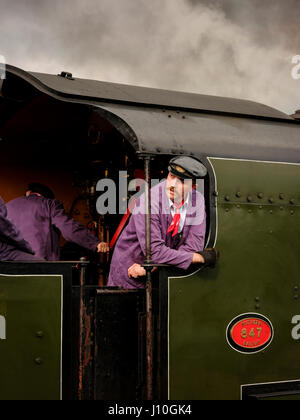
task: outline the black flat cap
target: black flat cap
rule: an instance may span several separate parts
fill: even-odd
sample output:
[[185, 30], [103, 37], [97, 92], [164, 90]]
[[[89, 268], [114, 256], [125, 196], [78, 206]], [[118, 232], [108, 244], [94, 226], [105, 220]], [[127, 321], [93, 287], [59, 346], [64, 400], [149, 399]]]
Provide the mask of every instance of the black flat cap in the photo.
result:
[[197, 160], [193, 158], [186, 156], [179, 156], [172, 159], [169, 163], [168, 170], [174, 175], [180, 178], [185, 179], [195, 179], [204, 178], [207, 174], [207, 170], [205, 166]]

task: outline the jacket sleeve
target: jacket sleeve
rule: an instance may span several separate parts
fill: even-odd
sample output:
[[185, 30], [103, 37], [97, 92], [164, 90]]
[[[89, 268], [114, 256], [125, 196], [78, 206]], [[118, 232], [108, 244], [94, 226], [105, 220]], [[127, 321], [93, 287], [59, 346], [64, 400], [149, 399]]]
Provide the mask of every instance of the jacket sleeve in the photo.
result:
[[95, 252], [100, 241], [91, 231], [83, 226], [67, 215], [61, 202], [53, 199], [50, 203], [51, 210], [50, 208], [51, 220], [52, 224], [58, 229], [66, 240], [75, 243], [80, 246], [87, 249]]
[[203, 250], [205, 244], [206, 222], [206, 216], [205, 209], [203, 201], [203, 206], [201, 206], [199, 210], [199, 214], [194, 214], [193, 217], [187, 217], [187, 225], [192, 218], [192, 222], [190, 226], [185, 227], [189, 229], [188, 234], [185, 241], [178, 249], [191, 252], [198, 252]]
[[24, 251], [31, 254], [34, 254], [33, 250], [27, 242], [23, 238], [21, 234], [10, 220], [7, 219], [7, 210], [2, 198], [0, 196], [0, 239], [4, 242], [15, 247]]
[[[184, 250], [175, 250], [166, 246], [163, 238], [161, 221], [160, 218], [160, 214], [156, 211], [151, 215], [151, 256], [154, 264], [169, 264], [186, 270], [192, 262], [193, 258], [193, 252]], [[134, 214], [132, 216], [140, 246], [145, 255], [146, 252], [145, 215], [143, 211], [142, 212]], [[142, 210], [144, 203], [141, 203], [140, 208]]]

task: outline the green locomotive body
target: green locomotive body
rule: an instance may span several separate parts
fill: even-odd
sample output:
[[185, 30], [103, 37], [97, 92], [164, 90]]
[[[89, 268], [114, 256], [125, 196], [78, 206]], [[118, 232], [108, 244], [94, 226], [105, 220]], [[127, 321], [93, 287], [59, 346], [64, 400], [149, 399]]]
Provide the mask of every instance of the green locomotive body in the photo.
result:
[[[218, 188], [218, 225], [216, 246], [222, 253], [219, 265], [213, 270], [204, 270], [185, 278], [169, 278], [170, 344], [170, 385], [169, 394], [171, 399], [237, 399], [251, 395], [256, 385], [269, 383], [268, 391], [262, 385], [260, 392], [254, 391], [256, 395], [274, 397], [298, 394], [299, 381], [299, 362], [297, 352], [299, 341], [295, 320], [299, 310], [299, 180], [300, 165], [286, 163], [217, 159], [210, 159], [216, 175]], [[270, 320], [273, 327], [271, 343], [267, 347], [263, 347], [262, 332], [254, 323], [250, 329], [239, 331], [240, 337], [235, 337], [236, 342], [230, 344], [228, 337], [232, 332], [227, 330], [232, 320], [238, 317], [255, 319], [258, 313]]]

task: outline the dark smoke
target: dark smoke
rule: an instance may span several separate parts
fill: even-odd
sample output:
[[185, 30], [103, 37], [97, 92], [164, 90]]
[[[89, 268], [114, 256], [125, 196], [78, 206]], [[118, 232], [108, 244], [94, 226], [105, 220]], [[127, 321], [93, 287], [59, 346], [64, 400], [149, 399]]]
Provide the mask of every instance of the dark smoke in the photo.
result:
[[292, 56], [300, 54], [300, 33], [297, 22], [300, 10], [300, 0], [132, 0], [0, 0], [0, 55], [5, 56], [7, 62], [27, 70], [58, 74], [62, 70], [72, 72], [75, 77], [89, 78], [108, 81], [248, 99], [264, 103], [289, 113], [300, 107], [299, 93], [300, 81], [291, 78]]

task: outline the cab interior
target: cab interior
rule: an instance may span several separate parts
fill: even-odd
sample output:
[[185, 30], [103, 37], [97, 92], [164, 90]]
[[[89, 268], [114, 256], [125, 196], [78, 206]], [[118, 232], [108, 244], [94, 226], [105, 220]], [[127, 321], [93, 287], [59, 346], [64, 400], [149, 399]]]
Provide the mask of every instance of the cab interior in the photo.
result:
[[[135, 184], [135, 178], [144, 179], [144, 163], [142, 157], [137, 154], [133, 147], [113, 125], [101, 116], [96, 107], [59, 100], [44, 94], [11, 73], [7, 80], [2, 81], [0, 88], [0, 194], [5, 202], [24, 194], [29, 183], [38, 182], [48, 185], [53, 191], [57, 199], [63, 202], [66, 212], [77, 221], [90, 229], [98, 236], [100, 241], [110, 242], [126, 210], [126, 206], [131, 195], [136, 193], [138, 188]], [[98, 265], [97, 283], [102, 286], [107, 284], [110, 260], [110, 255], [93, 254], [78, 246], [67, 242], [61, 238], [61, 261], [76, 261], [84, 257]], [[117, 188], [116, 214], [99, 214], [96, 209], [96, 202], [99, 194], [96, 190], [98, 181], [105, 178], [113, 179]], [[167, 177], [168, 165], [171, 155], [158, 155], [151, 160], [151, 178], [161, 180]], [[124, 190], [124, 178], [122, 182], [122, 189], [120, 193], [120, 170], [126, 179], [127, 191]], [[204, 185], [197, 186], [207, 195], [207, 203], [209, 198], [208, 189]]]

